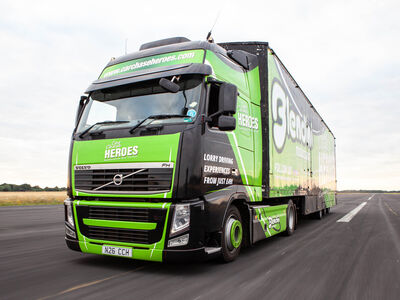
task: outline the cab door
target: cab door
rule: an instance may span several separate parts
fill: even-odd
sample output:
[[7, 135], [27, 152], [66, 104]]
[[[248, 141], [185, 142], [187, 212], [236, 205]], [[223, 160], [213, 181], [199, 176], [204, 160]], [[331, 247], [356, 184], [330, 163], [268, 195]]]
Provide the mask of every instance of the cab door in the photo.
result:
[[237, 155], [239, 157], [239, 165], [241, 165], [242, 180], [244, 185], [254, 185], [254, 142], [253, 135], [254, 119], [252, 116], [251, 108], [249, 100], [240, 95], [237, 99], [236, 124], [236, 128], [233, 133], [236, 139], [234, 146], [236, 147]]

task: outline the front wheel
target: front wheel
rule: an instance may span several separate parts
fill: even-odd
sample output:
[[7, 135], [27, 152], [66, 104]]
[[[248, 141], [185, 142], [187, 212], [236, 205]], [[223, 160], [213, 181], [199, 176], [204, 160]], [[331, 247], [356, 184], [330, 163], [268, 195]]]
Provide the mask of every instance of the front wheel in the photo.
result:
[[221, 250], [222, 254], [222, 257], [225, 262], [229, 262], [234, 260], [239, 255], [242, 244], [243, 238], [243, 229], [241, 217], [239, 210], [234, 206], [232, 206], [228, 209], [224, 224], [221, 244], [222, 248]]

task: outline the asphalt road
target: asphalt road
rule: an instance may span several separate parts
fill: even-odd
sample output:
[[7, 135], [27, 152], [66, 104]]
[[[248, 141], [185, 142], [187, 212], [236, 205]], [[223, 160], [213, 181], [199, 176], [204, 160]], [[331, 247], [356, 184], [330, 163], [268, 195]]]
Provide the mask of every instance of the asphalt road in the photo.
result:
[[[299, 299], [400, 299], [400, 195], [375, 194], [371, 199], [371, 194], [346, 194], [338, 196], [338, 205], [321, 220], [302, 218], [295, 233], [292, 237], [278, 236], [259, 242], [253, 248], [244, 250], [236, 261], [227, 265], [215, 261], [193, 264], [167, 264], [153, 263], [79, 253], [67, 249], [64, 241], [63, 206], [0, 207], [0, 299], [74, 299], [78, 298], [93, 299]], [[366, 205], [348, 222], [336, 222], [364, 201]]]

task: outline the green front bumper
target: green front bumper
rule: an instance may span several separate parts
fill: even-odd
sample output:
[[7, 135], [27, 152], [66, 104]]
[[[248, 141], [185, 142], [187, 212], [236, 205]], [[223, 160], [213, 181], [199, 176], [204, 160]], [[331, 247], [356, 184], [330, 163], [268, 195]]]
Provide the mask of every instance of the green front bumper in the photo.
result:
[[[81, 251], [87, 253], [102, 254], [102, 245], [119, 246], [132, 248], [132, 259], [155, 261], [163, 262], [163, 253], [167, 233], [166, 233], [171, 203], [164, 202], [156, 203], [128, 202], [100, 201], [75, 200], [73, 203], [75, 224], [79, 247]], [[136, 243], [117, 241], [113, 237], [111, 240], [90, 238], [82, 233], [80, 226], [90, 226], [101, 229], [103, 228], [115, 230], [138, 230], [142, 232], [155, 230], [157, 223], [151, 222], [138, 222], [115, 220], [107, 220], [101, 217], [82, 217], [79, 212], [83, 207], [96, 207], [114, 209], [122, 208], [155, 209], [165, 211], [165, 221], [157, 226], [162, 226], [162, 234], [160, 239], [151, 243]]]

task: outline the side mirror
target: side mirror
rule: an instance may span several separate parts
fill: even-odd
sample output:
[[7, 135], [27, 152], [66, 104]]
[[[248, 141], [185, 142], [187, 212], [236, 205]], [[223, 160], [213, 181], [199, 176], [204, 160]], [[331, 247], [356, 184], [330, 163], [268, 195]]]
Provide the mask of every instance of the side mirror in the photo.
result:
[[221, 115], [218, 119], [218, 126], [219, 130], [224, 131], [230, 131], [235, 129], [236, 127], [236, 119], [232, 116]]
[[236, 114], [237, 96], [238, 94], [236, 86], [232, 84], [224, 82], [220, 85], [219, 90], [219, 95], [218, 99], [219, 103], [219, 111], [221, 111], [223, 115], [224, 114]]
[[86, 96], [81, 96], [79, 104], [76, 115], [75, 122], [75, 127], [77, 126], [80, 118], [80, 116], [82, 112], [83, 108], [88, 97]]

